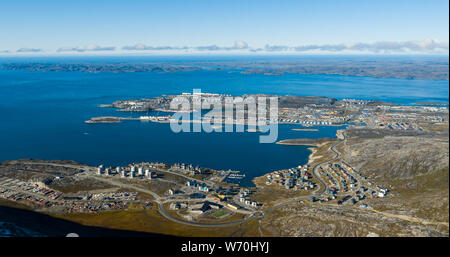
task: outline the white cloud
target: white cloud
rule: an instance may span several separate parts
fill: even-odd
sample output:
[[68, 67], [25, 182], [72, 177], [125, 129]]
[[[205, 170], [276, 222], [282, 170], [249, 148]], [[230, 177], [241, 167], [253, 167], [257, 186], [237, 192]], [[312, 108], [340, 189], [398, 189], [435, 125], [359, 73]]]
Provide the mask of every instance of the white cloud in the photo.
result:
[[407, 41], [403, 42], [387, 41], [383, 41], [372, 43], [335, 44], [319, 45], [305, 45], [292, 47], [284, 45], [267, 45], [262, 49], [253, 49], [257, 52], [283, 52], [287, 51], [292, 52], [307, 52], [311, 51], [320, 52], [361, 52], [384, 53], [440, 53], [449, 51], [449, 43], [436, 40], [428, 39], [421, 41]]
[[178, 51], [180, 50], [185, 51], [189, 50], [192, 51], [225, 51], [240, 50], [244, 50], [249, 48], [248, 44], [244, 41], [239, 40], [235, 41], [233, 46], [220, 46], [216, 45], [194, 46], [186, 46], [182, 47], [174, 46], [151, 46], [142, 44], [138, 44], [130, 46], [126, 46], [122, 47], [122, 50], [141, 51], [169, 51], [173, 50]]
[[135, 44], [137, 45], [130, 46], [126, 46], [122, 47], [122, 50], [152, 50], [156, 51], [167, 50], [185, 50], [189, 48], [187, 47], [182, 47], [164, 46], [149, 46], [142, 44]]
[[234, 49], [246, 49], [248, 48], [248, 44], [244, 41], [238, 40], [239, 41], [235, 41], [234, 45]]
[[113, 51], [117, 48], [115, 47], [103, 47], [96, 45], [86, 45], [88, 46], [80, 47], [63, 47], [58, 49], [57, 52], [78, 52], [95, 51]]
[[[242, 52], [265, 53], [357, 53], [379, 53], [383, 54], [400, 53], [412, 54], [417, 53], [427, 54], [440, 53], [449, 53], [449, 43], [443, 41], [432, 39], [427, 39], [420, 41], [406, 41], [402, 42], [392, 41], [382, 41], [370, 43], [357, 42], [353, 43], [325, 44], [315, 44], [291, 46], [287, 45], [272, 45], [268, 44], [263, 47], [250, 47], [245, 41], [239, 40], [235, 41], [232, 46], [209, 45], [197, 46], [156, 46], [141, 44], [130, 45], [121, 47], [122, 51], [165, 51], [173, 53], [182, 52], [226, 52], [231, 51]], [[89, 45], [82, 47], [63, 47], [58, 49], [57, 52], [74, 52], [103, 51], [115, 51], [117, 47], [104, 47], [96, 45]], [[41, 49], [29, 48], [21, 48], [16, 52], [41, 52]]]
[[21, 48], [19, 49], [15, 52], [22, 53], [29, 53], [34, 52], [34, 53], [38, 52], [42, 52], [42, 49], [34, 48]]

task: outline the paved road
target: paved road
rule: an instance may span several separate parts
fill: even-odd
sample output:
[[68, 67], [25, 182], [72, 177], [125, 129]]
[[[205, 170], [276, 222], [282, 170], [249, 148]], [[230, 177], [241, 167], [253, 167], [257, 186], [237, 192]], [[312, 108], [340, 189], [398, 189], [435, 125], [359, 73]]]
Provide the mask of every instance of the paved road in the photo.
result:
[[188, 179], [189, 181], [192, 180], [196, 180], [198, 182], [206, 184], [210, 186], [214, 186], [214, 182], [204, 181], [187, 176], [184, 175], [179, 173], [167, 170], [157, 169], [159, 168], [152, 168], [155, 170], [161, 172], [163, 172], [178, 176]]
[[[308, 199], [313, 196], [319, 196], [327, 191], [327, 184], [323, 181], [318, 173], [319, 166], [334, 160], [340, 157], [340, 153], [335, 150], [335, 147], [342, 143], [346, 138], [345, 133], [343, 133], [343, 138], [329, 148], [335, 155], [332, 159], [321, 162], [317, 164], [313, 167], [313, 175], [319, 182], [322, 186], [315, 190], [312, 195], [299, 197], [293, 199], [276, 205], [263, 211], [258, 211], [243, 219], [229, 222], [210, 224], [200, 223], [184, 220], [173, 216], [166, 211], [163, 205], [161, 196], [149, 190], [112, 180], [90, 175], [92, 178], [121, 187], [128, 188], [150, 194], [155, 198], [155, 202], [158, 203], [159, 213], [164, 217], [174, 222], [186, 225], [201, 227], [221, 227], [241, 224], [256, 218], [263, 218], [265, 214], [282, 207], [302, 200]], [[54, 164], [50, 164], [56, 166], [61, 166], [88, 169], [91, 167], [86, 166], [76, 165]], [[178, 173], [164, 170], [156, 169], [157, 171], [164, 172], [183, 177], [187, 179], [191, 180], [192, 178]], [[211, 184], [204, 181], [196, 180], [208, 184]], [[48, 165], [48, 163], [41, 163]]]
[[115, 181], [111, 179], [107, 179], [95, 176], [88, 176], [94, 179], [120, 187], [127, 188], [146, 193], [151, 195], [155, 198], [155, 202], [160, 202], [161, 198], [159, 195], [154, 192], [150, 190], [135, 186], [127, 184], [117, 181]]
[[[167, 212], [163, 205], [164, 202], [169, 202], [172, 200], [165, 200], [157, 194], [147, 189], [143, 189], [143, 188], [127, 184], [121, 182], [103, 178], [96, 176], [90, 176], [94, 179], [120, 187], [134, 189], [132, 190], [143, 192], [151, 195], [156, 199], [154, 200], [158, 205], [158, 210], [161, 215], [171, 221], [186, 225], [201, 227], [220, 227], [240, 224], [249, 221], [253, 219], [255, 214], [253, 214], [248, 217], [243, 219], [230, 222], [210, 224], [200, 223], [184, 220], [173, 216]], [[173, 201], [179, 201], [174, 199]]]
[[319, 166], [332, 161], [335, 160], [340, 157], [340, 153], [335, 150], [334, 148], [340, 144], [346, 139], [345, 133], [344, 131], [343, 136], [344, 138], [336, 143], [330, 147], [330, 149], [335, 155], [332, 159], [324, 161], [321, 162], [316, 164], [313, 168], [313, 173], [314, 177], [318, 180], [321, 185], [319, 188], [314, 191], [312, 195], [308, 196], [304, 196], [298, 197], [293, 199], [276, 205], [270, 208], [263, 211], [262, 212], [263, 214], [268, 213], [274, 210], [279, 208], [299, 201], [308, 199], [312, 197], [313, 196], [319, 196], [326, 192], [328, 187], [325, 181], [323, 181], [318, 173], [318, 170]]
[[73, 164], [67, 164], [49, 163], [31, 162], [24, 162], [24, 164], [39, 165], [55, 166], [60, 167], [72, 168], [77, 169], [90, 170], [94, 170], [95, 168], [85, 165], [79, 164], [81, 165]]
[[243, 219], [229, 222], [219, 223], [209, 224], [203, 223], [199, 223], [191, 221], [180, 219], [169, 214], [165, 209], [163, 205], [164, 204], [158, 203], [159, 210], [158, 210], [161, 215], [166, 218], [174, 222], [175, 222], [186, 225], [200, 227], [222, 227], [241, 224], [249, 221], [255, 218], [257, 214], [253, 214]]
[[328, 187], [325, 181], [322, 180], [320, 175], [318, 172], [318, 168], [322, 165], [326, 163], [328, 163], [335, 160], [340, 157], [340, 153], [335, 150], [335, 147], [342, 143], [346, 138], [345, 133], [344, 131], [343, 136], [344, 138], [336, 143], [330, 147], [330, 149], [335, 155], [332, 159], [325, 161], [321, 162], [317, 164], [313, 167], [313, 173], [316, 179], [322, 184], [321, 190], [318, 194], [316, 190], [313, 194], [318, 196], [321, 195], [327, 191]]

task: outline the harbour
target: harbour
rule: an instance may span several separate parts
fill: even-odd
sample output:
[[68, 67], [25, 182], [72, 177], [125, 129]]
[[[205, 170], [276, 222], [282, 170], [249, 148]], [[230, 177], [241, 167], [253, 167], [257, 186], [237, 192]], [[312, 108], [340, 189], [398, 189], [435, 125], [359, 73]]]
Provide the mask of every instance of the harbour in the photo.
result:
[[[432, 81], [389, 79], [324, 75], [310, 75], [294, 74], [279, 76], [265, 76], [261, 74], [245, 74], [214, 71], [199, 71], [175, 73], [134, 73], [130, 74], [118, 73], [79, 73], [39, 72], [39, 78], [35, 77], [36, 72], [1, 70], [0, 111], [4, 121], [0, 129], [2, 143], [0, 150], [2, 160], [26, 158], [57, 159], [70, 159], [97, 166], [100, 159], [106, 165], [114, 166], [149, 160], [171, 163], [177, 162], [191, 163], [223, 170], [238, 170], [247, 175], [240, 182], [250, 185], [253, 178], [274, 170], [306, 164], [310, 153], [307, 146], [295, 146], [272, 144], [260, 144], [258, 139], [261, 132], [251, 130], [240, 133], [173, 133], [164, 117], [168, 114], [158, 110], [145, 114], [134, 112], [119, 112], [109, 104], [122, 99], [136, 99], [157, 97], [164, 95], [192, 92], [192, 88], [201, 88], [203, 92], [212, 92], [236, 95], [256, 93], [318, 95], [327, 90], [329, 97], [374, 99], [405, 103], [447, 101], [441, 95], [448, 95], [448, 81]], [[339, 126], [295, 123], [297, 124], [280, 124], [279, 129], [279, 140], [294, 138], [334, 138]], [[116, 117], [113, 123], [88, 124], [84, 122], [94, 117]], [[424, 95], [417, 96], [412, 89], [429, 88], [436, 88]], [[396, 88], [388, 98], [382, 94], [377, 93], [392, 87]], [[19, 91], [15, 85], [27, 82]], [[313, 89], [306, 86], [310, 84], [317, 84]], [[238, 86], [243, 83], [246, 85], [245, 90]], [[319, 129], [319, 131], [304, 131], [306, 129]], [[295, 132], [291, 129], [303, 129]], [[19, 139], [22, 144], [17, 146]], [[277, 83], [277, 87], [270, 86]]]

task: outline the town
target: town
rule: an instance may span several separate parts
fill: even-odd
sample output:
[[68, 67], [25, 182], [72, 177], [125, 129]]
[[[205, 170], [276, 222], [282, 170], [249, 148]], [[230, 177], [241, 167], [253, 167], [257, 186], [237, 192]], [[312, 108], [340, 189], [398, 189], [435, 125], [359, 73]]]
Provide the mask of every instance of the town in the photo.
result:
[[36, 207], [41, 207], [47, 209], [52, 212], [68, 212], [66, 213], [76, 212], [91, 213], [110, 210], [123, 210], [128, 208], [131, 203], [139, 202], [147, 206], [151, 206], [151, 202], [137, 198], [137, 192], [121, 192], [99, 193], [85, 193], [77, 195], [66, 195], [53, 189], [48, 188], [45, 184], [39, 181], [33, 182], [27, 182], [4, 177], [0, 177], [0, 198], [23, 203]]
[[[305, 127], [318, 126], [337, 126], [348, 125], [366, 129], [381, 129], [397, 131], [408, 131], [412, 133], [421, 133], [425, 130], [434, 126], [439, 126], [448, 123], [448, 106], [430, 105], [402, 105], [370, 100], [346, 99], [339, 100], [332, 98], [320, 97], [287, 96], [265, 95], [243, 95], [242, 98], [249, 97], [274, 97], [278, 98], [278, 117], [276, 121], [271, 120], [267, 117], [257, 117], [257, 113], [253, 113], [257, 120], [269, 123], [275, 122], [279, 124], [298, 124]], [[173, 119], [171, 115], [161, 115], [160, 112], [167, 113], [184, 110], [178, 109], [171, 109], [170, 102], [181, 96], [187, 98], [192, 106], [194, 96], [201, 96], [201, 108], [207, 110], [212, 108], [211, 104], [220, 103], [224, 107], [230, 95], [224, 94], [200, 93], [181, 93], [183, 94], [136, 100], [122, 100], [109, 104], [99, 105], [103, 107], [117, 108], [120, 112], [143, 112], [150, 113], [154, 115], [144, 115], [137, 117], [94, 117], [87, 123], [115, 123], [125, 120], [135, 120], [168, 123]], [[222, 116], [218, 120], [214, 119], [215, 123], [229, 124], [227, 123], [254, 125], [249, 118], [251, 110], [246, 111], [234, 109], [233, 120]], [[218, 117], [215, 112], [203, 114], [198, 122], [211, 122], [212, 117]], [[256, 100], [255, 110], [259, 108]], [[267, 106], [269, 113], [271, 106]]]
[[[223, 219], [238, 214], [250, 217], [265, 209], [265, 203], [254, 199], [259, 194], [260, 188], [242, 187], [235, 183], [230, 183], [226, 181], [227, 176], [239, 174], [235, 171], [225, 171], [199, 167], [191, 164], [175, 163], [171, 165], [159, 162], [143, 162], [125, 166], [107, 167], [101, 164], [97, 167], [82, 166], [76, 167], [81, 171], [73, 176], [79, 179], [91, 179], [116, 186], [111, 189], [79, 191], [75, 193], [64, 193], [53, 188], [42, 181], [24, 181], [14, 178], [0, 177], [0, 198], [25, 204], [34, 208], [57, 213], [92, 213], [106, 211], [126, 210], [130, 208], [151, 208], [158, 204], [160, 209], [168, 208], [162, 212], [169, 219], [201, 222], [206, 219]], [[307, 164], [293, 168], [276, 171], [266, 174], [266, 186], [279, 186], [280, 190], [310, 192], [299, 200], [309, 199], [310, 203], [318, 202], [322, 203], [334, 201], [339, 204], [356, 204], [363, 201], [367, 197], [373, 198], [386, 196], [390, 190], [375, 185], [354, 169], [345, 163], [329, 163], [318, 166], [318, 174]], [[27, 165], [42, 165], [42, 163], [27, 162]], [[325, 180], [326, 189], [318, 185]], [[359, 207], [371, 208], [362, 202]], [[52, 180], [60, 180], [64, 178], [56, 176]], [[322, 193], [317, 191], [322, 188]], [[122, 189], [117, 191], [117, 187]]]
[[[328, 126], [339, 126], [334, 139], [301, 140], [295, 139], [282, 140], [278, 143], [308, 145], [321, 150], [320, 161], [311, 159], [294, 167], [278, 170], [267, 170], [261, 177], [252, 179], [254, 186], [241, 186], [240, 182], [246, 176], [235, 170], [220, 170], [184, 163], [142, 162], [116, 166], [103, 164], [96, 167], [74, 163], [26, 160], [3, 163], [6, 173], [0, 176], [0, 199], [16, 202], [40, 211], [55, 213], [97, 213], [111, 211], [141, 210], [146, 209], [157, 210], [159, 214], [168, 220], [185, 225], [206, 226], [221, 226], [241, 224], [261, 217], [291, 203], [328, 205], [373, 210], [377, 200], [388, 199], [396, 194], [389, 183], [375, 183], [363, 169], [358, 170], [343, 159], [337, 147], [349, 138], [380, 138], [384, 136], [404, 136], [431, 135], [448, 125], [448, 106], [430, 105], [402, 105], [369, 100], [347, 99], [340, 100], [324, 97], [280, 96], [263, 95], [267, 97], [277, 97], [279, 102], [277, 124], [297, 124], [300, 131], [316, 131]], [[135, 120], [165, 123], [172, 119], [170, 113], [177, 111], [170, 108], [170, 102], [180, 95], [172, 95], [149, 99], [133, 100], [122, 100], [100, 107], [117, 109], [122, 113], [146, 112], [146, 115], [129, 117], [105, 117], [93, 118], [86, 123], [118, 123], [125, 120]], [[227, 95], [202, 93], [204, 99], [215, 98], [214, 102], [226, 101]], [[248, 125], [248, 115], [238, 114], [239, 110], [233, 110], [236, 117], [244, 117]], [[211, 114], [205, 113], [200, 119], [208, 122]], [[183, 97], [193, 98], [194, 94], [182, 93]], [[258, 117], [267, 122], [274, 122], [264, 117]], [[39, 176], [29, 176], [37, 172]]]

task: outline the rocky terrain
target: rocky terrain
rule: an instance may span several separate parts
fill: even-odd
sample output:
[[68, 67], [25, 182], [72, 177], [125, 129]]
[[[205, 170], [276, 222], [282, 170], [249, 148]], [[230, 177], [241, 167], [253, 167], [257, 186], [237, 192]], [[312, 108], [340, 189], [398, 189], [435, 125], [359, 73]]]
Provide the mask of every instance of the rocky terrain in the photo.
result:
[[[449, 150], [448, 135], [440, 132], [427, 133], [426, 135], [381, 134], [374, 132], [359, 134], [347, 129], [347, 139], [335, 148], [340, 154], [339, 159], [349, 164], [369, 179], [389, 190], [389, 195], [379, 198], [367, 198], [355, 205], [339, 205], [335, 202], [328, 203], [310, 202], [306, 200], [281, 207], [265, 214], [263, 219], [250, 223], [248, 232], [253, 235], [258, 227], [259, 236], [344, 237], [387, 236], [406, 237], [449, 237], [449, 183], [448, 174]], [[78, 176], [72, 176], [81, 172], [84, 166], [71, 161], [49, 161], [55, 165], [38, 160], [20, 160], [16, 161], [7, 161], [0, 163], [0, 175], [26, 180], [42, 181], [53, 188], [66, 192], [75, 192], [81, 190], [104, 189], [112, 186], [100, 182], [83, 179], [75, 182]], [[325, 154], [334, 140], [320, 139], [308, 143], [324, 145], [316, 147], [312, 159], [328, 160], [332, 157]], [[11, 223], [4, 223], [0, 229], [6, 234], [15, 231]], [[291, 140], [293, 144], [306, 144], [305, 140]], [[71, 184], [76, 184], [76, 187], [70, 187]], [[65, 163], [65, 167], [57, 165]], [[160, 193], [167, 191], [166, 187]], [[125, 229], [125, 227], [112, 227]]]
[[365, 139], [354, 137], [347, 140], [340, 149], [344, 160], [378, 183], [385, 185], [391, 190], [391, 197], [380, 199], [368, 199], [367, 203], [377, 209], [424, 219], [432, 221], [446, 222], [448, 231], [449, 211], [449, 148], [448, 137], [434, 136], [436, 137], [386, 136], [387, 137]]
[[[357, 205], [339, 205], [331, 203], [312, 203], [308, 202], [291, 204], [266, 215], [261, 224], [267, 235], [280, 236], [349, 236], [353, 237], [382, 236], [414, 237], [449, 236], [449, 148], [448, 133], [444, 131], [429, 131], [418, 133], [408, 131], [396, 133], [388, 133], [384, 130], [346, 129], [347, 139], [335, 149], [340, 153], [339, 159], [347, 163], [375, 183], [389, 189], [389, 193], [386, 197], [376, 198], [367, 198]], [[284, 140], [288, 143], [297, 144], [306, 144], [301, 140]], [[318, 157], [313, 154], [311, 158]]]
[[19, 160], [4, 161], [0, 163], [0, 175], [8, 177], [23, 180], [45, 181], [50, 180], [56, 177], [62, 178], [66, 176], [72, 176], [83, 171], [78, 168], [71, 168], [60, 166], [47, 165], [50, 163], [58, 164], [81, 165], [81, 164], [71, 161], [46, 161], [34, 159], [23, 159]]
[[[0, 162], [0, 176], [4, 177], [13, 178], [24, 181], [44, 182], [48, 186], [64, 193], [72, 193], [87, 190], [95, 190], [112, 188], [112, 186], [108, 184], [100, 182], [90, 178], [84, 178], [73, 176], [83, 171], [80, 167], [85, 166], [74, 161], [56, 160], [51, 161], [34, 159], [22, 159], [20, 160], [13, 160]], [[73, 167], [61, 166], [63, 165], [73, 165]]]
[[287, 73], [308, 74], [334, 74], [356, 76], [365, 76], [385, 78], [424, 79], [428, 79], [449, 80], [449, 74], [448, 57], [428, 57], [416, 58], [409, 56], [394, 58], [373, 57], [355, 58], [333, 56], [314, 59], [292, 58], [269, 59], [246, 61], [213, 61], [156, 63], [158, 62], [142, 63], [123, 62], [119, 63], [51, 63], [10, 63], [0, 64], [0, 69], [11, 70], [45, 71], [62, 72], [76, 71], [93, 73], [106, 72], [122, 73], [125, 72], [180, 72], [202, 70], [226, 70], [230, 72], [240, 72], [244, 74], [282, 75]]
[[380, 138], [365, 139], [359, 138], [351, 138], [342, 145], [342, 150], [343, 158], [349, 163], [366, 174], [376, 177], [383, 177], [395, 179], [406, 179], [440, 170], [448, 166], [449, 158], [449, 146], [448, 139], [442, 138], [432, 138], [413, 136], [387, 136]]
[[408, 237], [415, 236], [427, 237], [432, 236], [448, 236], [448, 232], [442, 231], [445, 226], [438, 223], [424, 224], [417, 220], [413, 221], [401, 216], [388, 215], [370, 210], [348, 206], [339, 206], [328, 204], [292, 204], [279, 210], [269, 214], [262, 221], [262, 226], [265, 232], [274, 236], [315, 237], [350, 237], [383, 236], [404, 236]]

